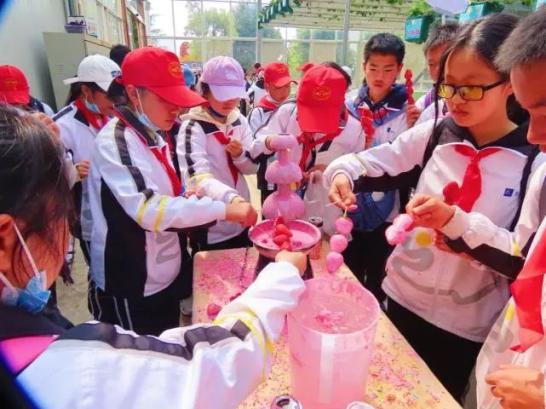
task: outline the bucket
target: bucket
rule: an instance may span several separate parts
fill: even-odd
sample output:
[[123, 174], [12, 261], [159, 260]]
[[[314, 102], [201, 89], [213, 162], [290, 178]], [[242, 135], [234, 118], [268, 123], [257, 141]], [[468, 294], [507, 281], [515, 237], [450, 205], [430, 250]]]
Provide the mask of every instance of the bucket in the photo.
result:
[[373, 295], [355, 280], [340, 279], [332, 277], [311, 279], [306, 282], [306, 288], [296, 309], [288, 315], [288, 340], [290, 355], [292, 394], [305, 408], [322, 409], [344, 409], [352, 402], [364, 400], [369, 364], [372, 352], [376, 327], [380, 312], [379, 304]]

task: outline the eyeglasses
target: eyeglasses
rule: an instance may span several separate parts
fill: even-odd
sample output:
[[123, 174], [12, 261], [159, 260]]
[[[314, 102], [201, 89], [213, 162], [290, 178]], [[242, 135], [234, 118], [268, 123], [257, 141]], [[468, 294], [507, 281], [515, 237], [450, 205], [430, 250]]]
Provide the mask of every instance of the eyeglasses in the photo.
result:
[[483, 86], [473, 85], [456, 86], [454, 85], [443, 83], [439, 85], [438, 91], [438, 95], [442, 98], [446, 99], [450, 99], [454, 97], [456, 93], [465, 101], [479, 101], [483, 99], [485, 92], [498, 86], [504, 83], [506, 80], [502, 80], [495, 83], [488, 85]]

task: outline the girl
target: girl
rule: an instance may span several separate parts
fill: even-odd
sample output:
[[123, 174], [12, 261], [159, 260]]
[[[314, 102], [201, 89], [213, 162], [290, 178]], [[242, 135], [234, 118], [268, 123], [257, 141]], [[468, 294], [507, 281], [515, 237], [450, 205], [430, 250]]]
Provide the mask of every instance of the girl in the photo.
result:
[[[244, 174], [256, 174], [257, 166], [248, 154], [253, 141], [247, 120], [237, 109], [241, 98], [245, 98], [244, 72], [238, 62], [230, 57], [215, 57], [205, 64], [200, 82], [201, 93], [207, 102], [206, 106], [195, 108], [182, 118], [183, 122], [178, 135], [177, 151], [182, 174], [187, 178], [190, 188], [227, 204], [248, 206], [250, 195]], [[251, 246], [245, 226], [235, 223], [224, 221], [210, 227], [207, 234], [192, 243], [193, 251], [225, 249]]]
[[[362, 128], [357, 120], [348, 114], [344, 104], [345, 93], [351, 82], [350, 78], [337, 64], [329, 62], [307, 69], [300, 83], [296, 101], [289, 101], [278, 108], [264, 127], [256, 133], [253, 154], [263, 154], [262, 158], [274, 154], [269, 148], [272, 134], [289, 133], [299, 137], [300, 145], [291, 152], [293, 158], [300, 166], [307, 180], [313, 171], [321, 171], [333, 160], [343, 154], [357, 152], [364, 149], [364, 138]], [[258, 184], [261, 189], [262, 201], [274, 191], [275, 187], [269, 185], [265, 179], [265, 160], [261, 160], [261, 167], [258, 173]]]
[[78, 75], [63, 82], [71, 85], [71, 90], [77, 89], [77, 94], [71, 93], [71, 100], [67, 106], [60, 111], [53, 118], [60, 129], [61, 141], [72, 160], [78, 172], [79, 180], [73, 187], [73, 191], [79, 222], [72, 230], [73, 235], [80, 240], [80, 245], [86, 261], [90, 265], [89, 254], [92, 228], [91, 211], [89, 205], [89, 187], [87, 178], [91, 159], [94, 150], [96, 135], [108, 121], [113, 112], [113, 105], [106, 93], [113, 80], [121, 73], [118, 65], [108, 58], [101, 55], [91, 55], [83, 59], [78, 68]]
[[[62, 148], [42, 126], [30, 117], [20, 117], [7, 107], [0, 107], [0, 186], [0, 272], [0, 370], [3, 381], [2, 402], [10, 399], [17, 392], [15, 383], [8, 382], [14, 377], [27, 394], [16, 403], [12, 401], [6, 407], [72, 408], [76, 406], [95, 408], [161, 408], [178, 407], [184, 409], [220, 407], [235, 408], [260, 383], [267, 370], [269, 356], [263, 347], [280, 336], [286, 314], [295, 307], [304, 285], [300, 275], [306, 266], [303, 254], [282, 252], [276, 262], [268, 266], [246, 292], [222, 311], [218, 325], [196, 325], [191, 327], [170, 329], [159, 337], [142, 336], [109, 324], [91, 321], [67, 330], [43, 309], [49, 295], [47, 288], [56, 280], [68, 239], [67, 220], [71, 205], [65, 173]], [[171, 211], [181, 210], [172, 204], [172, 197], [168, 206]], [[36, 405], [21, 403], [28, 396]], [[9, 373], [5, 374], [4, 362], [9, 367]], [[156, 160], [151, 154], [148, 161]]]
[[[327, 168], [326, 175], [331, 182], [330, 199], [344, 207], [355, 201], [353, 191], [364, 191], [409, 186], [417, 179], [417, 192], [440, 197], [466, 211], [481, 212], [501, 227], [509, 227], [517, 217], [529, 176], [543, 158], [536, 160], [537, 150], [527, 143], [525, 127], [517, 127], [507, 116], [506, 104], [512, 93], [507, 73], [497, 70], [493, 62], [499, 47], [518, 22], [514, 16], [499, 14], [471, 23], [464, 28], [442, 58], [439, 81], [439, 95], [446, 99], [451, 116], [437, 124], [431, 121], [406, 131], [391, 144], [380, 146], [354, 156], [344, 156]], [[479, 350], [490, 328], [508, 299], [508, 279], [497, 271], [469, 257], [448, 250], [442, 235], [429, 228], [415, 228], [402, 244], [398, 245], [389, 259], [383, 287], [388, 296], [388, 315], [456, 399], [460, 399]]]
[[116, 116], [98, 135], [90, 173], [90, 200], [93, 223], [91, 243], [91, 280], [89, 294], [90, 309], [96, 319], [115, 324], [144, 333], [157, 334], [168, 328], [178, 326], [182, 253], [185, 241], [181, 230], [221, 220], [228, 220], [248, 226], [255, 224], [256, 214], [249, 204], [228, 204], [208, 198], [182, 198], [182, 187], [171, 161], [168, 145], [157, 131], [171, 129], [182, 108], [204, 103], [203, 99], [185, 87], [177, 57], [172, 53], [152, 47], [146, 47], [130, 52], [123, 62], [122, 75], [109, 89], [109, 96], [117, 101]]

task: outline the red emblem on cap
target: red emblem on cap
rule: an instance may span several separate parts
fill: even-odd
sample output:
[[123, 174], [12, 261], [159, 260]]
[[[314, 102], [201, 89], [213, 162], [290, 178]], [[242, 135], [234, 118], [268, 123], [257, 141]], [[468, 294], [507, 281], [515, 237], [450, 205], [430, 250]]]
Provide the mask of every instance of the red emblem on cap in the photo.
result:
[[10, 91], [14, 91], [17, 89], [18, 81], [17, 79], [13, 78], [5, 78], [4, 81], [4, 86], [5, 90]]
[[168, 72], [174, 77], [178, 78], [182, 76], [180, 65], [180, 63], [176, 61], [174, 61], [168, 64]]
[[326, 86], [319, 86], [314, 89], [312, 94], [314, 99], [318, 101], [325, 101], [331, 98], [332, 92], [331, 88]]

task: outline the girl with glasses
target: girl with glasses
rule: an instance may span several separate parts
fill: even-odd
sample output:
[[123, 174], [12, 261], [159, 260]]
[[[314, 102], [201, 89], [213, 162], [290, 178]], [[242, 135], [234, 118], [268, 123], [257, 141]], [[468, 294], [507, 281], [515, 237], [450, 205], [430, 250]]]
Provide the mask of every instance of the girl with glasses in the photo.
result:
[[387, 263], [387, 276], [382, 285], [388, 297], [387, 312], [391, 319], [455, 398], [461, 397], [480, 348], [492, 325], [508, 299], [510, 278], [503, 270], [490, 267], [487, 261], [496, 257], [495, 252], [488, 248], [471, 249], [460, 239], [451, 239], [449, 224], [433, 225], [424, 217], [418, 217], [411, 211], [423, 195], [432, 196], [450, 205], [445, 207], [445, 222], [449, 221], [455, 209], [482, 213], [499, 226], [511, 229], [515, 223], [524, 197], [529, 176], [544, 158], [526, 141], [526, 127], [519, 127], [510, 120], [507, 113], [507, 103], [514, 103], [508, 74], [495, 67], [494, 60], [500, 46], [516, 25], [517, 17], [499, 14], [466, 25], [442, 56], [438, 92], [445, 98], [450, 114], [449, 118], [427, 122], [408, 130], [391, 143], [379, 146], [358, 154], [342, 157], [328, 167], [325, 175], [331, 182], [330, 199], [344, 208], [355, 203], [354, 192], [386, 190], [416, 184], [416, 195], [407, 207], [414, 220], [413, 228], [403, 242], [397, 245]]

